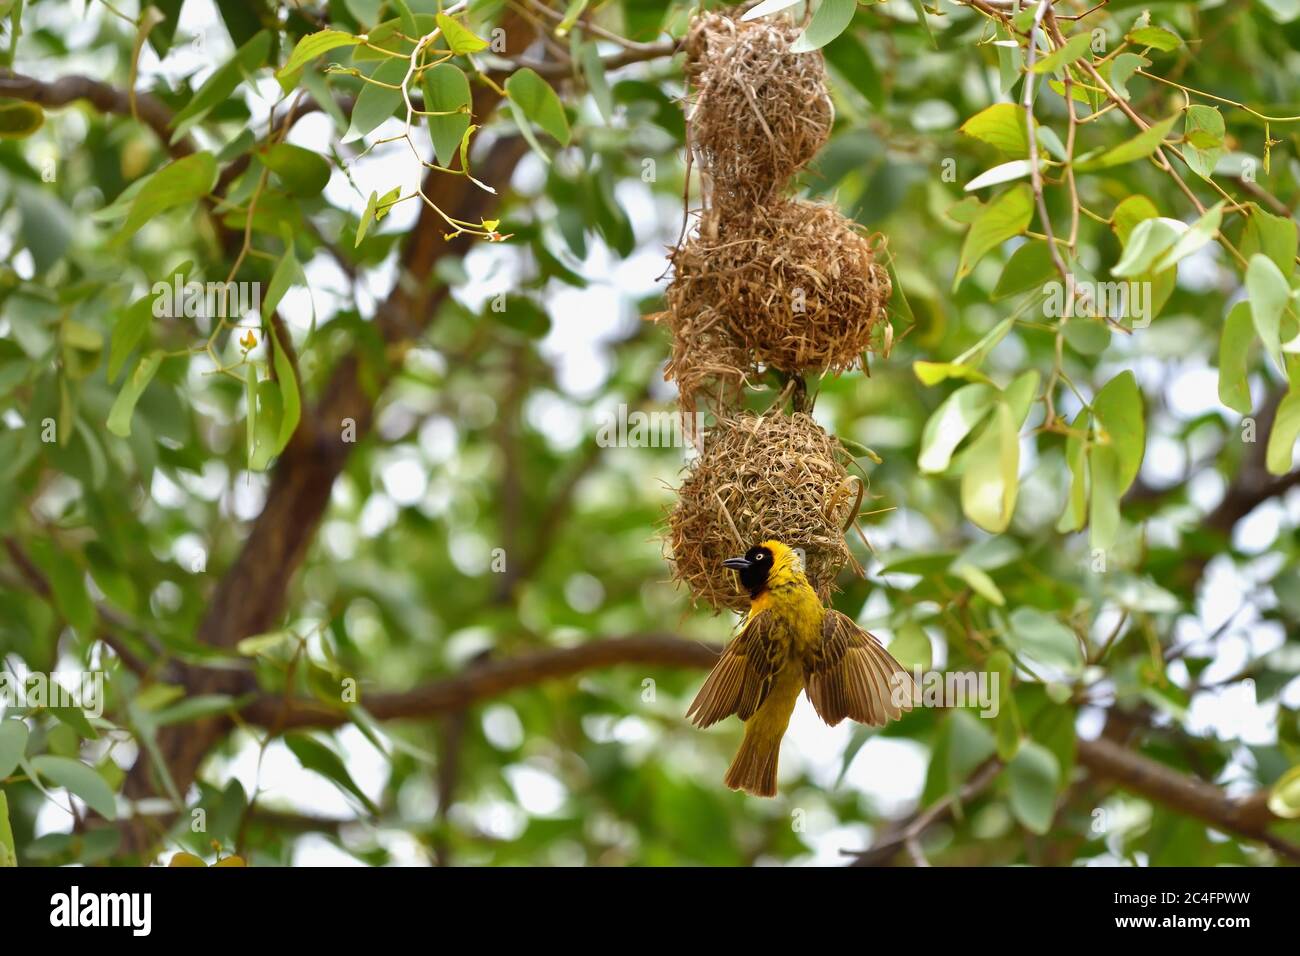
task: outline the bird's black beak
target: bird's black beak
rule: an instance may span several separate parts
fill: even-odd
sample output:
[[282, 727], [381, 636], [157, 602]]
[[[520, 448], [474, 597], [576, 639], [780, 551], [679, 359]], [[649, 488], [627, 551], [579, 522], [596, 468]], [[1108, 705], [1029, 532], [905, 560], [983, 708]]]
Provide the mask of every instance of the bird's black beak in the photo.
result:
[[725, 559], [722, 563], [723, 566], [738, 571], [743, 571], [751, 567], [752, 562], [743, 556]]

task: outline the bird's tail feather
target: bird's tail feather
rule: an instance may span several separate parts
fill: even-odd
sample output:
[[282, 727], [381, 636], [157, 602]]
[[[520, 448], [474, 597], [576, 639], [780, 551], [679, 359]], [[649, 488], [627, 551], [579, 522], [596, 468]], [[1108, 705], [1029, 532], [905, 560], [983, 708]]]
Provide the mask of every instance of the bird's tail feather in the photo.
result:
[[729, 789], [745, 791], [755, 796], [772, 797], [776, 795], [776, 782], [781, 736], [768, 740], [747, 727], [740, 747], [726, 775], [724, 782]]

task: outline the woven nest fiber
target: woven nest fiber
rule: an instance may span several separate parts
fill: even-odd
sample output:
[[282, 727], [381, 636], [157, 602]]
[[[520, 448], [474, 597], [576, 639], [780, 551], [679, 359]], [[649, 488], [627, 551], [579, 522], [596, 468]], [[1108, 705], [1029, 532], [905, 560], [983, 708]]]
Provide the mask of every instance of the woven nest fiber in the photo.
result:
[[829, 138], [834, 110], [828, 93], [824, 61], [821, 52], [791, 53], [789, 47], [801, 30], [781, 17], [742, 22], [716, 12], [695, 19], [687, 37], [685, 73], [694, 93], [688, 116], [690, 142], [703, 170], [707, 203], [717, 206], [766, 200], [812, 159]]
[[801, 200], [781, 200], [771, 206], [752, 206], [742, 215], [703, 222], [700, 230], [670, 254], [674, 273], [666, 293], [667, 311], [661, 315], [673, 332], [673, 348], [665, 377], [677, 381], [684, 406], [693, 409], [695, 392], [717, 392], [717, 384], [736, 386], [768, 367], [792, 374], [810, 370], [844, 371], [858, 366], [872, 345], [874, 332], [886, 332], [886, 306], [893, 290], [887, 269], [875, 261], [883, 251], [883, 236], [865, 236], [833, 206]]
[[722, 560], [743, 553], [762, 540], [775, 538], [792, 547], [804, 549], [806, 574], [824, 600], [829, 600], [837, 573], [849, 562], [860, 571], [845, 542], [844, 530], [856, 517], [865, 485], [845, 471], [849, 457], [837, 440], [805, 414], [768, 413], [761, 416], [746, 412], [719, 421], [707, 434], [702, 454], [692, 465], [678, 493], [678, 502], [669, 517], [666, 536], [674, 579], [688, 587], [694, 603], [721, 609], [744, 610], [749, 600], [734, 572], [721, 566]]

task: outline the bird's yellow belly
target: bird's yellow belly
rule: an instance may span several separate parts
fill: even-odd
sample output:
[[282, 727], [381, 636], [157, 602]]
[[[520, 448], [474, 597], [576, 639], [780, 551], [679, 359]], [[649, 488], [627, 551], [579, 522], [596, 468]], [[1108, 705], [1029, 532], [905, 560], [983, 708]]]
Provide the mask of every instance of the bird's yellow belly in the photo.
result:
[[761, 593], [754, 601], [751, 608], [751, 617], [766, 610], [777, 624], [774, 630], [783, 642], [788, 642], [793, 657], [800, 663], [807, 653], [816, 648], [821, 640], [821, 631], [824, 609], [815, 593], [810, 588], [790, 588]]

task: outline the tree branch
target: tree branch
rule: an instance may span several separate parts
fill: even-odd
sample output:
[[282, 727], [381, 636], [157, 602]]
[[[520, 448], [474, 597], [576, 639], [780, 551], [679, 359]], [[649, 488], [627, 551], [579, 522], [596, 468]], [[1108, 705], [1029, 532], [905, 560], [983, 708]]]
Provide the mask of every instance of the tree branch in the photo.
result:
[[[567, 677], [598, 668], [629, 664], [666, 667], [707, 668], [717, 662], [721, 648], [667, 634], [647, 634], [596, 640], [575, 646], [534, 652], [507, 659], [485, 660], [457, 675], [399, 693], [363, 695], [361, 703], [369, 714], [379, 720], [423, 718], [460, 711], [476, 702], [550, 679]], [[250, 723], [285, 730], [307, 727], [335, 727], [351, 721], [347, 711], [310, 699], [287, 700], [277, 695], [263, 695], [243, 708], [242, 717]]]
[[[313, 418], [313, 427], [304, 422], [276, 465], [262, 512], [255, 520], [237, 558], [221, 578], [198, 628], [196, 639], [209, 647], [231, 648], [241, 639], [276, 627], [284, 611], [290, 583], [306, 555], [330, 499], [332, 488], [356, 443], [368, 435], [377, 397], [396, 370], [391, 366], [367, 368], [366, 352], [358, 348], [339, 361], [320, 400], [303, 414]], [[444, 241], [445, 223], [426, 203], [402, 252], [398, 281], [374, 315], [377, 328], [387, 345], [400, 346], [424, 333], [448, 291], [445, 285], [428, 282], [436, 264], [445, 256], [463, 254], [472, 241], [466, 236]], [[232, 726], [227, 718], [210, 718], [182, 728], [165, 728], [157, 743], [178, 788], [184, 790], [193, 780], [204, 757]], [[422, 189], [432, 203], [458, 219], [473, 222], [491, 214], [500, 199], [462, 178], [431, 170]], [[475, 172], [504, 192], [515, 166], [528, 147], [519, 136], [499, 139]], [[190, 667], [184, 675], [189, 694], [242, 693], [252, 688], [248, 674]], [[129, 799], [141, 799], [157, 791], [146, 761], [139, 759], [128, 775], [124, 792]], [[472, 114], [480, 122], [497, 107], [500, 95], [485, 85], [474, 90]], [[146, 852], [149, 833], [127, 826], [122, 845], [129, 852]], [[523, 52], [532, 31], [522, 26], [506, 30], [511, 53]]]
[[[379, 720], [411, 719], [461, 711], [473, 703], [552, 678], [569, 677], [597, 668], [628, 664], [652, 666], [707, 668], [716, 662], [720, 649], [672, 635], [649, 634], [597, 640], [573, 647], [535, 652], [509, 659], [480, 662], [460, 674], [401, 693], [369, 695], [362, 700], [369, 714]], [[1241, 800], [1228, 797], [1220, 788], [1184, 774], [1104, 738], [1077, 741], [1078, 762], [1095, 776], [1112, 780], [1125, 789], [1228, 832], [1265, 844], [1283, 857], [1300, 862], [1300, 848], [1269, 833], [1266, 828], [1279, 820], [1268, 808], [1266, 790]], [[350, 721], [347, 712], [310, 699], [289, 700], [268, 694], [249, 703], [241, 713], [249, 723], [281, 729], [336, 727]], [[918, 840], [931, 825], [950, 816], [956, 799], [949, 796], [897, 825], [875, 846], [856, 855], [855, 865], [878, 865], [889, 861], [900, 849]], [[981, 766], [962, 787], [957, 798], [964, 803], [985, 790], [995, 780], [1003, 765], [992, 759]]]
[[1218, 787], [1184, 774], [1103, 737], [1091, 741], [1077, 740], [1077, 760], [1096, 776], [1111, 780], [1123, 788], [1179, 812], [1199, 819], [1218, 829], [1264, 843], [1280, 855], [1300, 863], [1300, 847], [1267, 833], [1267, 827], [1278, 820], [1267, 807], [1267, 791], [1262, 791], [1243, 800], [1233, 800]]
[[[8, 70], [0, 70], [0, 95], [38, 104], [50, 108], [64, 107], [84, 98], [102, 113], [127, 117], [133, 116], [129, 91], [84, 76], [72, 75], [47, 82]], [[172, 111], [160, 100], [148, 92], [136, 91], [135, 96], [136, 116], [151, 128], [174, 158], [180, 158], [195, 152], [194, 142], [187, 136], [171, 144]]]
[[[128, 669], [139, 676], [148, 672], [148, 665], [133, 653], [127, 645], [117, 637], [115, 631], [128, 629], [129, 624], [109, 608], [97, 603], [94, 607], [99, 621], [99, 627], [95, 636], [111, 649]], [[5, 548], [23, 580], [33, 592], [52, 606], [57, 614], [62, 615], [54, 604], [51, 586], [43, 573], [15, 538], [6, 535], [3, 542]]]

